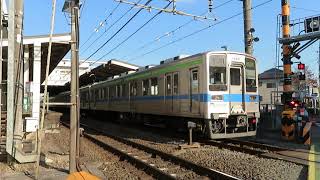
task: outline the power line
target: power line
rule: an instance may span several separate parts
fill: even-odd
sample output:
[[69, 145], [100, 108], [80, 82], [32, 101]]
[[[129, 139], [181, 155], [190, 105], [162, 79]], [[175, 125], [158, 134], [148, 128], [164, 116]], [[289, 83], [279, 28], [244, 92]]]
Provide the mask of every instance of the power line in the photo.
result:
[[301, 10], [313, 12], [315, 12], [319, 13], [320, 11], [320, 10], [316, 10], [304, 8], [297, 7], [295, 6], [291, 6], [291, 8]]
[[[148, 52], [131, 59], [126, 62], [130, 62], [135, 60], [139, 58], [152, 53], [170, 45], [180, 41], [186, 38], [190, 37], [208, 29], [222, 23], [232, 19], [243, 14], [243, 12], [241, 12], [227, 18], [212, 25], [210, 25], [206, 27], [193, 32], [187, 35], [175, 40], [163, 45]], [[252, 10], [264, 5], [274, 0], [268, 0], [249, 9], [250, 10]]]
[[[81, 63], [81, 64], [87, 61], [88, 60], [98, 52], [109, 42], [125, 27], [139, 14], [142, 10], [142, 8], [140, 8], [125, 24], [115, 33], [104, 43], [93, 53]], [[149, 0], [144, 4], [147, 5], [153, 0]]]
[[84, 46], [94, 35], [103, 25], [104, 27], [104, 25], [108, 19], [109, 18], [110, 18], [117, 9], [119, 7], [120, 3], [118, 3], [116, 7], [114, 7], [112, 11], [110, 13], [104, 20], [99, 23], [98, 28], [97, 26], [87, 39], [81, 46], [80, 48]]
[[[98, 37], [85, 49], [82, 51], [81, 50], [82, 55], [84, 53], [95, 43], [109, 30], [123, 18], [134, 8], [133, 6], [129, 9], [120, 17], [112, 24]], [[137, 3], [138, 3], [143, 0], [138, 0]]]
[[[162, 35], [147, 43], [141, 46], [134, 51], [134, 53], [136, 53], [155, 43], [159, 41], [163, 38], [175, 33], [176, 32], [186, 26], [195, 21], [197, 20], [195, 19], [191, 19], [193, 20], [190, 20], [179, 26], [173, 30], [170, 31], [165, 33]], [[225, 2], [213, 8], [213, 9], [217, 9], [224, 6], [229, 3], [233, 1], [236, 1], [234, 0], [229, 0]], [[124, 59], [129, 55], [126, 55], [122, 57], [119, 59]], [[205, 12], [200, 15], [203, 15], [207, 13], [208, 12]]]
[[[125, 39], [115, 47], [107, 53], [97, 60], [90, 64], [91, 65], [92, 65], [101, 60], [115, 50], [120, 46], [127, 41], [132, 37], [144, 27], [148, 24], [159, 15], [164, 11], [160, 11], [157, 13], [151, 18], [140, 27], [133, 33]], [[163, 9], [165, 9], [169, 7], [170, 5], [171, 3], [172, 5], [172, 1], [168, 3]]]

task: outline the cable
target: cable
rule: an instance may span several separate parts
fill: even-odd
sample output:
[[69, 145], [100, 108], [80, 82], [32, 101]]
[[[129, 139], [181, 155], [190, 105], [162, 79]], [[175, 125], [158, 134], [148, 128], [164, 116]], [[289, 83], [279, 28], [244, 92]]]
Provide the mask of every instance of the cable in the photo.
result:
[[[206, 27], [193, 32], [187, 35], [166, 44], [152, 50], [148, 52], [131, 59], [126, 62], [129, 62], [133, 61], [139, 58], [152, 53], [170, 45], [180, 41], [184, 39], [199, 33], [217, 25], [227, 21], [236, 17], [243, 14], [243, 12], [240, 12], [223, 20], [216, 23], [212, 25], [210, 25]], [[274, 0], [268, 0], [249, 9], [248, 11], [255, 9], [266, 4]]]
[[301, 10], [308, 11], [315, 12], [319, 13], [320, 11], [320, 10], [316, 10], [303, 8], [298, 7], [294, 6], [291, 6], [291, 8]]
[[[127, 41], [132, 37], [144, 27], [159, 15], [164, 11], [160, 11], [157, 13], [151, 18], [140, 27], [133, 33], [125, 39], [115, 47], [107, 53], [97, 60], [90, 64], [91, 65], [92, 65], [101, 60], [106, 56], [108, 55], [115, 50], [120, 46]], [[169, 7], [172, 3], [172, 1], [171, 1], [162, 9], [165, 9]]]
[[110, 18], [117, 9], [119, 7], [120, 3], [120, 1], [114, 9], [113, 7], [113, 9], [110, 13], [104, 20], [99, 23], [98, 27], [96, 27], [89, 37], [87, 39], [81, 46], [80, 48], [84, 46], [94, 35], [97, 31], [98, 32], [99, 29], [105, 24], [108, 19], [109, 18]]
[[[135, 7], [133, 6], [129, 9], [119, 18], [111, 25], [110, 25], [108, 29], [107, 29], [98, 37], [84, 50], [80, 52], [83, 54], [84, 53], [95, 43], [109, 30], [123, 18]], [[138, 3], [143, 0], [138, 0], [137, 3]]]
[[[115, 37], [118, 33], [132, 21], [143, 9], [144, 8], [140, 8], [125, 24], [114, 34], [104, 43], [93, 53], [87, 58], [82, 63], [86, 62], [88, 60], [98, 52], [108, 43]], [[153, 0], [149, 0], [144, 4], [147, 5]]]
[[[174, 34], [177, 31], [188, 25], [193, 22], [197, 20], [196, 19], [192, 19], [179, 26], [173, 30], [170, 31], [166, 33], [161, 36], [160, 36], [149, 42], [141, 46], [134, 51], [134, 53], [136, 53], [157, 42], [163, 38], [169, 36], [170, 34]], [[225, 2], [213, 8], [213, 9], [217, 9], [233, 1], [236, 1], [234, 0], [229, 0]], [[126, 55], [124, 56], [123, 56], [119, 59], [124, 59], [128, 56], [130, 55]], [[201, 14], [201, 16], [207, 13], [208, 12], [205, 12]]]
[[80, 17], [81, 17], [83, 12], [85, 8], [86, 2], [86, 0], [84, 0], [84, 2], [82, 4], [80, 12]]

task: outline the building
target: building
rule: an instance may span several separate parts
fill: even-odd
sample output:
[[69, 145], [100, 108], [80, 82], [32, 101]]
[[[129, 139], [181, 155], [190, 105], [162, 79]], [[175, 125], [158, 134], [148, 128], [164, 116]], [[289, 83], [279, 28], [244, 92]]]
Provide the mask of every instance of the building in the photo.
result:
[[[71, 63], [70, 59], [62, 59], [56, 67], [50, 74], [48, 78], [48, 86], [63, 86], [68, 82], [70, 82], [71, 72]], [[90, 62], [86, 62], [80, 61], [79, 72], [79, 74], [80, 76], [85, 73], [90, 71]], [[41, 84], [44, 85], [44, 82]]]
[[281, 95], [283, 91], [283, 71], [275, 68], [274, 68], [267, 70], [260, 74], [259, 75], [259, 93], [261, 97], [261, 105], [272, 104], [280, 104], [281, 102]]

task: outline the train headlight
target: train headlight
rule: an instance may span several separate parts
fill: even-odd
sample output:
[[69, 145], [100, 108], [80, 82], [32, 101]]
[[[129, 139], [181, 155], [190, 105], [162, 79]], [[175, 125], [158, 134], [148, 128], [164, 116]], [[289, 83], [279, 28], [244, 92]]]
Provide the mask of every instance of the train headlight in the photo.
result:
[[223, 95], [214, 95], [210, 98], [213, 100], [222, 101], [223, 99]]
[[250, 101], [255, 101], [257, 98], [257, 96], [250, 96]]

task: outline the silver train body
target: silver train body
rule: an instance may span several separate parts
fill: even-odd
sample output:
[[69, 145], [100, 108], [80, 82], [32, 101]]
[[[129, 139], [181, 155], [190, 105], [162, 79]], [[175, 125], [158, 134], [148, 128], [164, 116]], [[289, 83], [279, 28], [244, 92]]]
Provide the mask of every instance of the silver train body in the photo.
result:
[[[210, 52], [202, 53], [180, 59], [169, 61], [157, 66], [140, 70], [137, 72], [127, 74], [80, 88], [80, 93], [81, 111], [93, 111], [114, 112], [118, 114], [120, 118], [134, 121], [138, 119], [149, 119], [148, 121], [159, 119], [164, 119], [169, 122], [185, 126], [189, 120], [197, 124], [197, 128], [203, 132], [207, 137], [211, 139], [253, 136], [256, 134], [258, 120], [260, 116], [259, 111], [259, 100], [257, 78], [257, 65], [255, 57], [240, 53], [223, 51], [221, 52]], [[55, 101], [68, 101], [70, 96], [70, 92], [64, 92], [55, 97]]]

